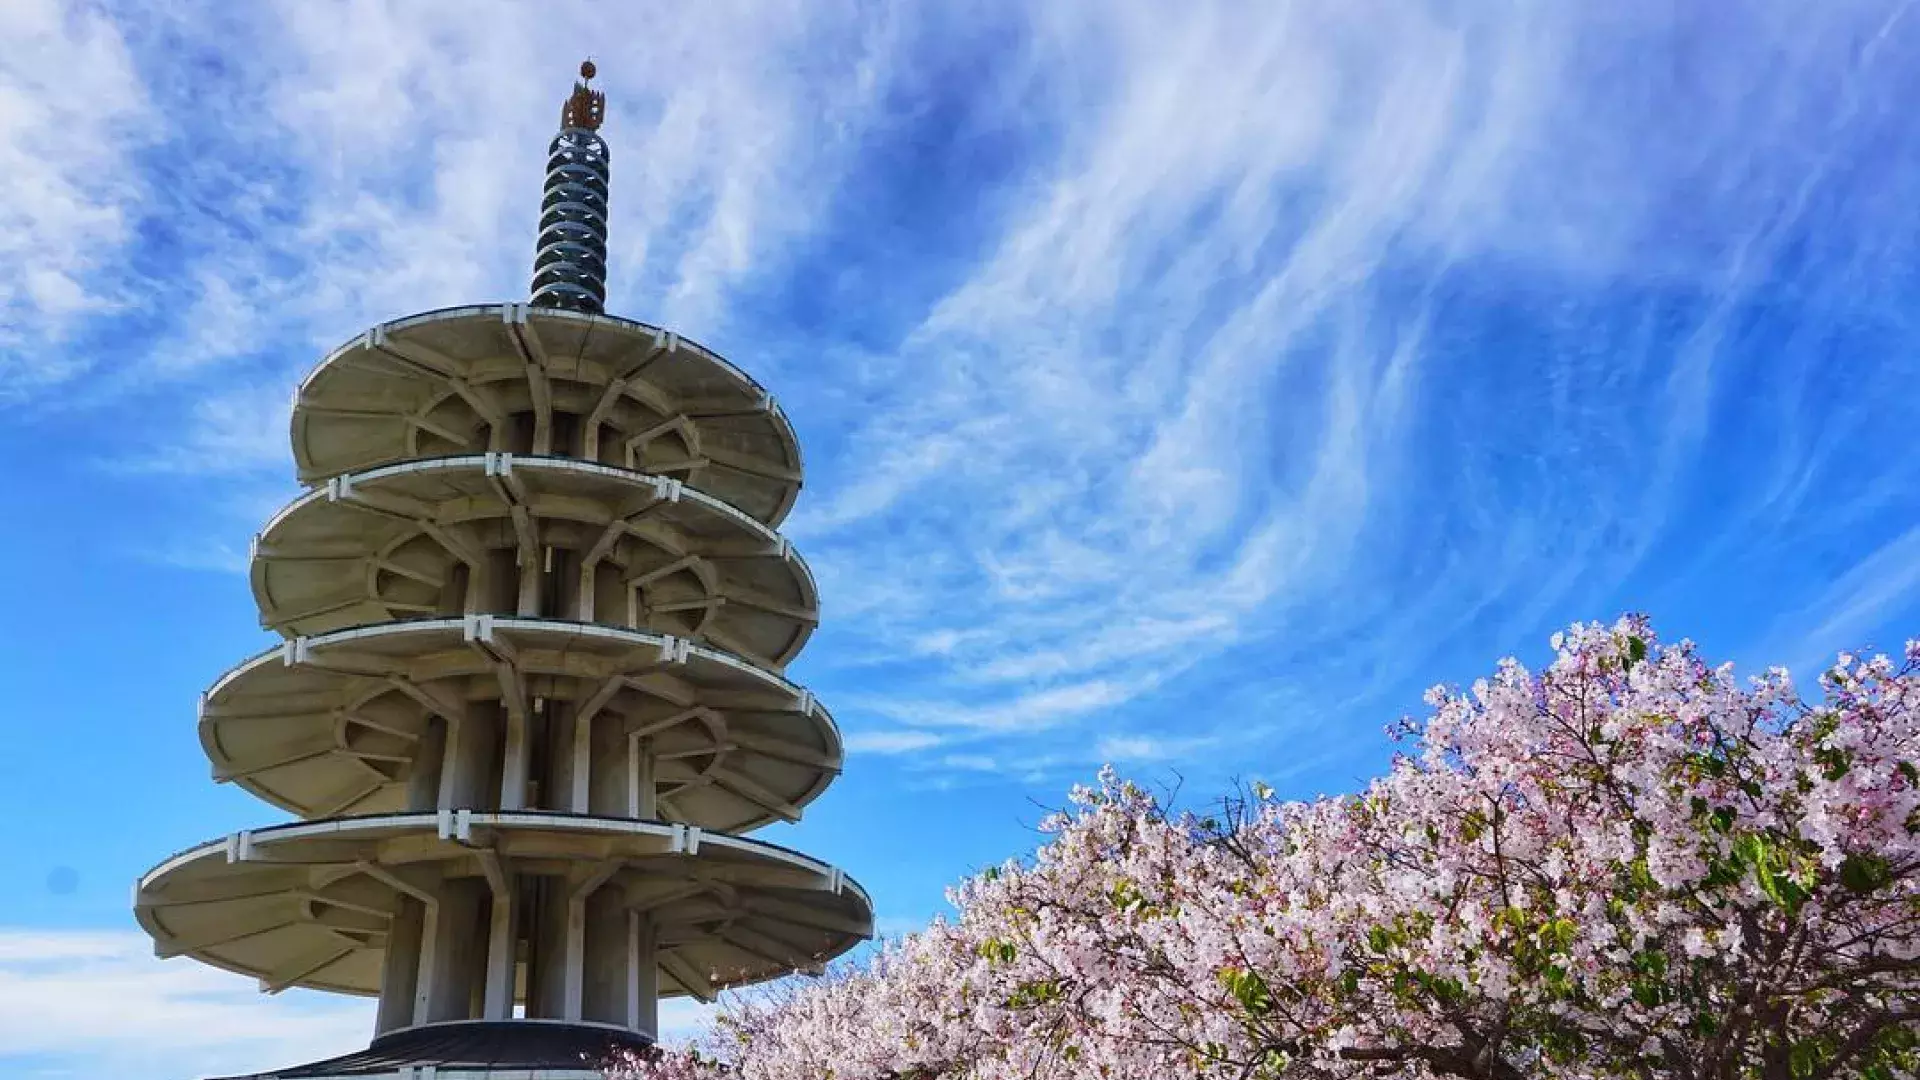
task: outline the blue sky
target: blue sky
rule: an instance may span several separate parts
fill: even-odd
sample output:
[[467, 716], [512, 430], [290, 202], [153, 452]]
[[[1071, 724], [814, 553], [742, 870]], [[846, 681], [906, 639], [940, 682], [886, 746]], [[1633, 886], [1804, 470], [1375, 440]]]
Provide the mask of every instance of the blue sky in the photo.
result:
[[762, 834], [838, 861], [871, 888], [889, 930], [924, 922], [955, 877], [1033, 845], [1032, 822], [1105, 761], [1199, 797], [1254, 776], [1297, 796], [1352, 789], [1385, 763], [1383, 729], [1434, 682], [1470, 680], [1507, 654], [1538, 663], [1554, 628], [1638, 609], [1721, 658], [1811, 672], [1840, 647], [1895, 647], [1920, 629], [1920, 481], [1911, 451], [1920, 416], [1920, 134], [1920, 15], [1894, 3], [1613, 4], [1303, 0], [1283, 5], [1053, 3], [932, 6], [806, 2], [596, 5], [488, 0], [180, 6], [7, 0], [0, 16], [0, 379], [6, 682], [5, 883], [0, 889], [0, 1076], [191, 1075], [280, 1064], [361, 1044], [369, 1009], [300, 993], [259, 999], [244, 979], [150, 956], [126, 909], [130, 880], [170, 852], [278, 814], [210, 780], [193, 732], [196, 694], [265, 644], [243, 576], [248, 537], [293, 492], [285, 407], [299, 373], [369, 324], [440, 306], [524, 295], [545, 142], [581, 54], [600, 61], [614, 165], [611, 311], [677, 328], [749, 369], [781, 399], [807, 449], [808, 488], [787, 527], [819, 576], [827, 621], [792, 671], [834, 709], [852, 749], [845, 777], [793, 827]]

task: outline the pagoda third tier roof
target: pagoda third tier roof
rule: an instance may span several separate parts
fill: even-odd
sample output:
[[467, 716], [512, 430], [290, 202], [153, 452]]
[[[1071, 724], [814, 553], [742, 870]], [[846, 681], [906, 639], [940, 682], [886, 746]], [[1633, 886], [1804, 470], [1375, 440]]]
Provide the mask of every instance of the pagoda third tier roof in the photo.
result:
[[[807, 691], [761, 668], [679, 638], [598, 625], [552, 620], [470, 616], [383, 624], [297, 639], [242, 664], [216, 683], [203, 698], [199, 731], [216, 776], [302, 817], [401, 810], [421, 741], [433, 719], [499, 724], [515, 711], [533, 725], [554, 703], [565, 706], [586, 753], [633, 737], [651, 739], [660, 817], [717, 831], [740, 832], [777, 820], [791, 820], [837, 776], [844, 750], [831, 716]], [[574, 771], [565, 790], [544, 793], [538, 805], [599, 814], [631, 812], [626, 780], [594, 764]]]

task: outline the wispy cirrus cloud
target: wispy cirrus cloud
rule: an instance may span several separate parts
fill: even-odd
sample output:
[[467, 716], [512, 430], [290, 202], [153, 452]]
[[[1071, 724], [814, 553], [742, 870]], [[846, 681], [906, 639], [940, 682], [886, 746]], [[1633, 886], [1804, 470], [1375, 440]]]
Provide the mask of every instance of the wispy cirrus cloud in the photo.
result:
[[842, 560], [885, 588], [857, 610], [907, 660], [937, 660], [939, 699], [855, 697], [857, 707], [916, 725], [1016, 735], [1110, 713], [1162, 688], [1191, 666], [1281, 621], [1278, 608], [1302, 607], [1346, 574], [1376, 486], [1391, 483], [1422, 361], [1424, 309], [1383, 294], [1376, 273], [1412, 232], [1428, 243], [1492, 242], [1471, 230], [1440, 236], [1471, 210], [1469, 178], [1495, 200], [1533, 128], [1544, 71], [1525, 46], [1541, 36], [1536, 22], [1453, 27], [1420, 10], [1342, 12], [1299, 6], [1253, 30], [1223, 9], [1201, 9], [1175, 29], [1149, 17], [1056, 7], [1039, 20], [1018, 73], [1031, 81], [1009, 109], [1047, 109], [1058, 89], [1093, 84], [1103, 93], [1059, 99], [1061, 136], [1028, 204], [1012, 216], [984, 259], [903, 335], [893, 396], [856, 424], [847, 459], [859, 468], [794, 525], [837, 584]]
[[[1764, 18], [1734, 28], [1647, 3], [1596, 15], [1524, 5], [1472, 11], [1365, 5], [1294, 5], [1254, 24], [1229, 7], [1200, 5], [1174, 26], [1143, 10], [1051, 5], [1019, 34], [1022, 55], [989, 73], [1003, 121], [1048, 132], [1019, 199], [952, 285], [901, 326], [891, 360], [862, 359], [860, 407], [842, 414], [822, 500], [802, 504], [793, 525], [851, 619], [842, 713], [942, 732], [936, 761], [984, 760], [992, 743], [1037, 740], [1069, 771], [1151, 742], [1167, 725], [1270, 750], [1290, 739], [1374, 744], [1331, 716], [1378, 706], [1389, 689], [1446, 671], [1454, 641], [1470, 634], [1487, 657], [1648, 591], [1649, 567], [1754, 534], [1698, 515], [1706, 504], [1773, 529], [1805, 522], [1737, 469], [1705, 503], [1695, 492], [1750, 421], [1735, 388], [1782, 359], [1804, 380], [1813, 344], [1757, 361], [1752, 337], [1787, 273], [1817, 323], [1853, 284], [1794, 278], [1810, 213], [1848, 192], [1913, 36], [1902, 10], [1851, 5], [1814, 28]], [[1225, 664], [1243, 680], [1286, 679], [1316, 686], [1314, 707], [1250, 721], [1205, 703]], [[1890, 253], [1865, 219], [1850, 216], [1816, 243]], [[1791, 440], [1809, 432], [1806, 381], [1780, 388]], [[874, 694], [873, 671], [891, 662], [895, 685]], [[1863, 423], [1865, 414], [1843, 406], [1825, 422]]]
[[[1896, 265], [1920, 171], [1885, 102], [1901, 98], [1916, 31], [1904, 6], [1842, 2], [1813, 20], [1757, 13], [1737, 23], [1646, 2], [1608, 8], [1302, 3], [1256, 17], [1236, 4], [1197, 4], [1174, 21], [1147, 5], [986, 6], [965, 19], [858, 4], [706, 5], [668, 19], [587, 8], [362, 2], [209, 12], [37, 7], [75, 50], [124, 54], [126, 109], [75, 113], [84, 140], [122, 155], [124, 179], [99, 198], [144, 237], [119, 264], [97, 258], [134, 233], [75, 231], [70, 277], [114, 312], [87, 322], [120, 350], [76, 349], [37, 378], [90, 400], [117, 393], [173, 401], [170, 426], [130, 431], [107, 450], [124, 469], [178, 480], [183, 509], [158, 552], [203, 551], [208, 532], [243, 536], [258, 524], [200, 508], [263, 504], [285, 468], [283, 388], [325, 348], [381, 317], [522, 291], [543, 146], [581, 42], [646, 42], [601, 54], [615, 156], [613, 305], [719, 345], [774, 386], [808, 438], [811, 489], [791, 525], [817, 570], [830, 621], [802, 668], [834, 702], [856, 750], [921, 758], [1031, 758], [1083, 770], [1107, 746], [1166, 746], [1168, 715], [1195, 738], [1317, 754], [1348, 727], [1326, 721], [1454, 668], [1466, 641], [1480, 657], [1530, 646], [1553, 624], [1684, 591], [1692, 572], [1768, 562], [1764, 537], [1818, 538], [1843, 568], [1869, 556], [1912, 486], [1895, 476], [1821, 503], [1853, 440], [1885, 440], [1891, 421], [1820, 390], [1830, 350], [1873, 356], [1883, 378], [1912, 372]], [[1249, 722], [1233, 714], [1278, 679], [1306, 688], [1289, 711]], [[1799, 338], [1767, 323], [1796, 311]], [[145, 141], [114, 138], [137, 115]], [[1815, 602], [1803, 588], [1772, 610]]]

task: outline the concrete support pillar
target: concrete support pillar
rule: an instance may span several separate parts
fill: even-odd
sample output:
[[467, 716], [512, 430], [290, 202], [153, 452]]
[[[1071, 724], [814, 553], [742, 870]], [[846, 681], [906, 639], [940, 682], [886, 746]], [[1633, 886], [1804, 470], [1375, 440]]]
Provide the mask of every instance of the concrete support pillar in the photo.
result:
[[499, 721], [489, 708], [476, 706], [461, 720], [450, 725], [440, 787], [439, 809], [492, 809], [496, 792], [494, 779], [498, 774]]
[[[564, 976], [563, 1019], [576, 1022], [584, 1018], [586, 977], [588, 964], [588, 902], [618, 868], [617, 864], [596, 867], [586, 878], [570, 879], [566, 882]], [[624, 942], [617, 937], [609, 938], [602, 937], [615, 951], [615, 955], [624, 955]], [[624, 907], [624, 894], [611, 890], [616, 897], [615, 903]]]
[[629, 782], [627, 763], [629, 742], [618, 714], [604, 713], [596, 721], [591, 736], [590, 773], [585, 812], [607, 816], [620, 816], [629, 814]]
[[378, 1011], [376, 1017], [376, 1036], [413, 1024], [426, 909], [422, 901], [402, 894], [389, 926]]
[[[530, 454], [537, 456], [548, 456], [553, 453], [554, 439], [553, 421], [554, 417], [550, 406], [543, 406], [536, 409], [534, 426], [530, 446]], [[536, 371], [533, 365], [528, 365], [529, 381], [538, 380], [543, 386], [545, 383], [545, 371]]]
[[542, 586], [543, 594], [542, 613], [549, 617], [567, 619], [577, 617], [579, 602], [581, 577], [578, 567], [578, 553], [565, 547], [550, 546], [545, 549], [543, 563], [546, 576]]
[[517, 548], [503, 548], [490, 548], [485, 554], [484, 589], [476, 589], [475, 594], [479, 599], [478, 607], [470, 607], [470, 611], [490, 613], [516, 612], [521, 579]]
[[584, 782], [590, 770], [591, 758], [589, 741], [593, 728], [592, 722], [581, 723], [577, 703], [549, 701], [547, 707], [549, 716], [547, 754], [548, 774], [543, 808], [578, 813], [589, 812], [584, 797]]
[[489, 925], [487, 911], [490, 901], [487, 884], [478, 878], [449, 879], [441, 884], [431, 952], [425, 959], [430, 969], [425, 1022], [473, 1019], [476, 1011], [474, 998], [484, 987], [484, 971]]
[[602, 561], [594, 566], [591, 579], [583, 579], [583, 587], [591, 590], [593, 619], [610, 623], [626, 618], [624, 625], [637, 628], [639, 624], [632, 619], [629, 610], [630, 596], [634, 591], [624, 583], [622, 567], [610, 561]]
[[636, 911], [626, 910], [629, 942], [627, 972], [629, 988], [626, 998], [627, 1010], [625, 1021], [627, 1027], [642, 1032], [657, 1041], [659, 1037], [657, 931], [651, 919]]
[[526, 808], [531, 753], [531, 719], [520, 706], [503, 707], [505, 730], [498, 807], [502, 810], [518, 810]]
[[629, 1009], [628, 996], [634, 988], [629, 977], [633, 956], [633, 946], [624, 891], [616, 888], [602, 888], [584, 899], [584, 925], [581, 1020], [621, 1025], [627, 1024]]
[[531, 1018], [563, 1019], [565, 1011], [567, 939], [567, 897], [565, 880], [541, 876], [534, 887], [535, 900], [530, 937], [530, 961], [527, 985], [527, 1016]]
[[456, 562], [449, 567], [448, 575], [442, 585], [437, 602], [436, 614], [443, 617], [458, 616], [470, 611], [472, 569], [465, 562]]
[[628, 738], [627, 766], [628, 778], [628, 817], [651, 820], [658, 819], [656, 766], [657, 762], [652, 737], [634, 736]]
[[517, 958], [515, 882], [511, 874], [502, 874], [498, 881], [490, 880], [489, 926], [486, 949], [484, 998], [480, 1016], [488, 1020], [507, 1020], [513, 1017]]
[[541, 613], [541, 585], [546, 572], [542, 556], [542, 549], [536, 546], [532, 548], [520, 547], [517, 554], [518, 587], [516, 605], [517, 615], [524, 617], [538, 617]]
[[447, 725], [440, 717], [430, 717], [418, 743], [407, 779], [406, 809], [415, 812], [430, 812], [437, 808], [443, 762], [447, 741]]
[[492, 588], [494, 572], [484, 559], [478, 562], [464, 564], [464, 573], [459, 575], [462, 580], [463, 593], [459, 598], [459, 611], [463, 614], [475, 614], [486, 612], [486, 600]]
[[564, 980], [562, 1018], [572, 1022], [583, 1019], [586, 914], [584, 897], [577, 888], [568, 894], [565, 906], [564, 935]]
[[575, 602], [573, 606], [572, 617], [578, 621], [589, 622], [594, 620], [598, 597], [596, 584], [601, 563], [600, 559], [583, 557], [578, 572], [575, 587]]

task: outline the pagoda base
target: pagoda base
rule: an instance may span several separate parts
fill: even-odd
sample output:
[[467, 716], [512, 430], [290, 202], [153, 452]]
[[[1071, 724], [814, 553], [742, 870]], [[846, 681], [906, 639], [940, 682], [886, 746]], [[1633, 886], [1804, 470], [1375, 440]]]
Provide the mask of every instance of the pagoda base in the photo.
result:
[[604, 1064], [616, 1051], [645, 1049], [652, 1042], [636, 1032], [600, 1026], [538, 1020], [462, 1021], [424, 1025], [377, 1037], [366, 1050], [326, 1060], [223, 1080], [365, 1080], [369, 1078], [432, 1078], [436, 1080], [504, 1080], [597, 1080], [604, 1075]]

